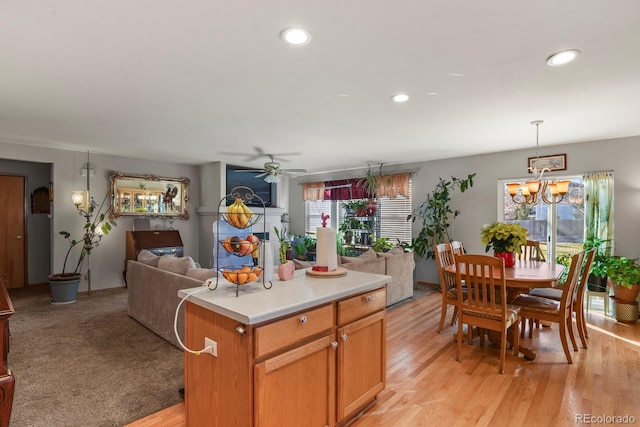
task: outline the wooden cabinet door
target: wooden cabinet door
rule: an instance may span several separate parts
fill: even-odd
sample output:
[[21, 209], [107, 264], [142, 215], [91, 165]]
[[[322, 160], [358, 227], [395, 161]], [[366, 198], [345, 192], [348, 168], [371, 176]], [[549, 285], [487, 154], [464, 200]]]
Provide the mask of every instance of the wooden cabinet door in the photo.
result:
[[314, 427], [335, 426], [335, 366], [336, 356], [334, 348], [334, 335], [332, 334], [256, 364], [254, 370], [254, 426], [259, 427], [305, 426]]
[[376, 395], [385, 388], [386, 380], [386, 311], [380, 311], [338, 329], [337, 393], [337, 418], [338, 422], [364, 408], [369, 402], [373, 401]]

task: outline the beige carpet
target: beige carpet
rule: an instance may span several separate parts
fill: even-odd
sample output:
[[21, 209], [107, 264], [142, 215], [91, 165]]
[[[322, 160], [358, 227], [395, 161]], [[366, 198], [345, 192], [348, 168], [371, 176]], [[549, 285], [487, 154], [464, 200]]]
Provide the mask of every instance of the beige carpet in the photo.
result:
[[11, 427], [94, 426], [121, 426], [179, 402], [178, 388], [183, 387], [183, 353], [129, 317], [126, 312], [127, 289], [115, 289], [93, 292], [91, 296], [80, 294], [77, 302], [69, 305], [50, 305], [47, 285], [38, 293], [11, 290], [10, 295], [16, 312], [10, 319], [10, 341], [9, 366], [15, 377], [16, 383], [11, 422]]

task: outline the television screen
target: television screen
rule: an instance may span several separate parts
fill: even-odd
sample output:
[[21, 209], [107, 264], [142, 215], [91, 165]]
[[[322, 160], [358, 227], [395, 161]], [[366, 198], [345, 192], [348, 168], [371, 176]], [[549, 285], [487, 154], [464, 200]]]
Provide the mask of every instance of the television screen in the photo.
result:
[[[261, 172], [251, 169], [231, 165], [227, 165], [226, 174], [226, 194], [230, 194], [233, 188], [240, 186], [248, 187], [258, 196], [264, 201], [264, 207], [275, 207], [276, 201], [276, 192], [277, 184], [268, 183], [264, 180], [264, 176], [257, 177]], [[250, 200], [246, 200], [244, 194], [240, 194], [247, 206], [261, 206], [261, 202], [257, 197]], [[226, 203], [227, 207], [235, 201], [228, 199]]]

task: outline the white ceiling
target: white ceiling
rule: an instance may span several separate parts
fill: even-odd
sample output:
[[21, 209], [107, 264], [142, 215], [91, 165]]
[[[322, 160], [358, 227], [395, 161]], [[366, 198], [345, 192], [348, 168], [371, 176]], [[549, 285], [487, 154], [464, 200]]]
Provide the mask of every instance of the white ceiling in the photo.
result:
[[[640, 0], [543, 0], [526, 2], [509, 0], [322, 0], [226, 0], [126, 0], [95, 1], [77, 0], [3, 0], [0, 4], [0, 141], [194, 164], [218, 161], [259, 168], [268, 158], [246, 161], [260, 149], [266, 153], [301, 153], [284, 157], [283, 167], [319, 172], [363, 167], [370, 163], [395, 164], [524, 148], [535, 150], [535, 129], [529, 122], [543, 118], [540, 134], [541, 153], [549, 145], [640, 135]], [[303, 48], [287, 45], [278, 38], [281, 29], [300, 25], [312, 32], [312, 42]], [[545, 60], [551, 54], [570, 47], [583, 51], [577, 61], [563, 67], [547, 67]], [[390, 96], [401, 91], [412, 96], [405, 104], [392, 104]]]

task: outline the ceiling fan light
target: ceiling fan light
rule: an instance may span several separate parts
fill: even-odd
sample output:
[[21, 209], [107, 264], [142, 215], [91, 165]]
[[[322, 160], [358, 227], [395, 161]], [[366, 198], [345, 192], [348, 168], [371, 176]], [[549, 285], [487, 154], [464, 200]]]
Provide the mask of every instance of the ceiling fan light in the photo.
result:
[[267, 174], [264, 179], [267, 183], [278, 183], [279, 181], [280, 180], [278, 175], [277, 174], [273, 175], [271, 174]]

